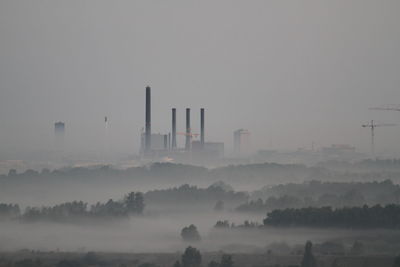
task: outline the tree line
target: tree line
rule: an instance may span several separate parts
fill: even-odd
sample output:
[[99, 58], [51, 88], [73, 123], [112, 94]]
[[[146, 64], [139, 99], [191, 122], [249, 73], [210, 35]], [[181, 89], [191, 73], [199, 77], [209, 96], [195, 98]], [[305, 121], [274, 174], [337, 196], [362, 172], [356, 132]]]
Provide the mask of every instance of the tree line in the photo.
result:
[[389, 204], [385, 206], [377, 205], [370, 207], [366, 205], [362, 207], [347, 207], [334, 209], [331, 207], [291, 209], [275, 210], [269, 212], [263, 222], [265, 226], [277, 226], [322, 227], [358, 228], [377, 228], [400, 229], [400, 205]]
[[15, 204], [12, 204], [0, 203], [0, 218], [4, 219], [17, 217], [18, 216], [20, 215], [20, 209], [19, 205]]
[[24, 212], [21, 212], [18, 205], [8, 204], [0, 204], [0, 217], [10, 219], [19, 219], [26, 222], [41, 221], [45, 220], [47, 221], [64, 222], [73, 221], [78, 219], [109, 218], [122, 218], [143, 213], [145, 206], [143, 194], [140, 192], [130, 192], [121, 200], [115, 200], [111, 199], [104, 203], [99, 202], [89, 207], [88, 203], [78, 201], [68, 202], [52, 206], [34, 207], [27, 207]]
[[[351, 190], [343, 194], [338, 195], [334, 194], [325, 194], [318, 197], [298, 197], [289, 195], [285, 195], [277, 197], [273, 196], [269, 197], [264, 201], [260, 198], [256, 200], [252, 200], [243, 204], [239, 205], [235, 210], [241, 212], [264, 212], [271, 211], [275, 209], [299, 208], [310, 207], [320, 207], [329, 206], [337, 208], [346, 206], [349, 207], [358, 206], [362, 206], [366, 204], [366, 200], [363, 194], [355, 190]], [[373, 203], [376, 204], [381, 204], [379, 203]], [[398, 201], [395, 203], [399, 203]]]
[[193, 186], [186, 184], [177, 187], [166, 189], [158, 190], [154, 190], [146, 192], [145, 196], [147, 203], [152, 204], [168, 204], [175, 203], [173, 204], [182, 203], [187, 204], [210, 203], [216, 203], [216, 201], [221, 201], [238, 204], [242, 202], [247, 201], [248, 196], [245, 192], [226, 191], [222, 186], [218, 185], [212, 185], [207, 188], [200, 188], [196, 186]]
[[263, 227], [260, 225], [260, 223], [247, 220], [244, 221], [243, 224], [240, 224], [230, 223], [229, 220], [220, 220], [215, 223], [214, 228], [219, 229], [243, 229], [243, 228], [247, 229], [251, 229]]
[[[273, 186], [267, 186], [250, 194], [253, 202], [259, 199], [269, 200], [267, 204], [272, 208], [278, 209], [291, 207], [296, 208], [296, 206], [284, 206], [299, 201], [304, 202], [305, 207], [310, 202], [314, 205], [320, 203], [318, 206], [330, 206], [339, 207], [344, 205], [349, 206], [384, 204], [400, 204], [400, 186], [394, 183], [390, 180], [367, 182], [323, 182], [315, 180], [301, 183], [293, 183], [281, 184]], [[374, 177], [377, 179], [380, 177]]]

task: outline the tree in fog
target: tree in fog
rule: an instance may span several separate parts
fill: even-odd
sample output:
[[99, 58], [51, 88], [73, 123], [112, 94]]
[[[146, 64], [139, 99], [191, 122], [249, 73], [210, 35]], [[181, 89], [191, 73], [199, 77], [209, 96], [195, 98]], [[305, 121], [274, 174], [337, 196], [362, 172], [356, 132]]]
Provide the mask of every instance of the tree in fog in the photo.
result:
[[227, 254], [223, 254], [221, 257], [221, 261], [219, 262], [217, 262], [213, 260], [210, 263], [209, 261], [208, 267], [233, 267], [234, 265], [232, 258], [232, 256]]
[[208, 267], [218, 267], [221, 265], [219, 263], [213, 260], [210, 262], [209, 261]]
[[96, 253], [92, 252], [89, 252], [85, 254], [83, 258], [83, 262], [88, 265], [97, 265], [99, 263], [99, 259]]
[[145, 204], [144, 203], [144, 198], [142, 193], [138, 192], [137, 193], [131, 192], [125, 196], [124, 202], [126, 206], [127, 212], [130, 214], [142, 214], [144, 209]]
[[307, 241], [305, 246], [305, 250], [303, 258], [301, 263], [301, 267], [316, 267], [317, 265], [316, 260], [312, 252], [312, 245], [311, 241]]
[[359, 242], [360, 241], [355, 241], [351, 249], [351, 253], [357, 255], [363, 254], [364, 252], [364, 247], [363, 243]]
[[15, 204], [10, 204], [0, 203], [0, 218], [15, 218], [19, 216], [20, 214], [20, 210], [19, 205]]
[[313, 207], [297, 209], [274, 210], [268, 213], [266, 218], [264, 220], [264, 225], [283, 226], [296, 226], [319, 227], [332, 227], [355, 228], [379, 228], [400, 229], [400, 205], [391, 204], [385, 206], [377, 205], [370, 207], [366, 205], [359, 207], [348, 207], [333, 209], [331, 207], [313, 208]]
[[394, 259], [393, 267], [400, 267], [400, 255], [398, 256]]
[[223, 254], [221, 258], [221, 262], [219, 266], [222, 267], [232, 267], [234, 266], [233, 262], [232, 257], [231, 255]]
[[152, 190], [145, 193], [145, 198], [147, 203], [156, 204], [183, 204], [187, 205], [196, 204], [205, 204], [209, 205], [211, 204], [215, 205], [219, 200], [225, 203], [232, 203], [236, 205], [242, 203], [246, 201], [248, 197], [247, 193], [243, 192], [226, 191], [218, 187], [198, 188], [197, 186], [193, 186], [186, 184], [176, 187], [167, 189], [157, 190]]
[[61, 260], [61, 261], [57, 263], [56, 267], [80, 267], [82, 266], [80, 262], [75, 260]]
[[182, 267], [180, 261], [176, 261], [173, 266], [174, 267]]
[[18, 175], [17, 174], [17, 173], [16, 169], [10, 169], [8, 173], [8, 176], [11, 177]]
[[225, 221], [220, 220], [219, 222], [218, 220], [214, 226], [214, 228], [230, 228], [230, 224], [228, 220], [223, 220]]
[[183, 255], [182, 256], [182, 267], [197, 267], [201, 265], [202, 257], [199, 250], [190, 246], [188, 247], [187, 247]]
[[186, 227], [183, 228], [181, 232], [181, 236], [184, 241], [193, 242], [202, 240], [196, 226], [192, 224], [190, 226]]
[[6, 215], [9, 217], [16, 217], [20, 216], [24, 221], [32, 221], [47, 220], [61, 222], [66, 222], [84, 218], [92, 218], [111, 219], [128, 217], [129, 215], [142, 214], [145, 206], [144, 201], [143, 194], [139, 192], [135, 193], [131, 192], [121, 200], [115, 201], [111, 199], [104, 203], [97, 202], [88, 209], [88, 204], [84, 202], [80, 201], [67, 202], [53, 206], [33, 207], [27, 207], [24, 213], [20, 215], [20, 211], [18, 205], [0, 204], [0, 218]]
[[33, 260], [31, 259], [22, 259], [24, 260], [16, 261], [13, 266], [18, 267], [39, 267], [43, 266], [41, 261], [40, 260], [40, 259]]
[[353, 189], [348, 191], [342, 196], [343, 206], [360, 206], [366, 203], [365, 198], [362, 193], [357, 190]]
[[138, 266], [139, 267], [158, 267], [158, 265], [153, 263], [143, 263]]

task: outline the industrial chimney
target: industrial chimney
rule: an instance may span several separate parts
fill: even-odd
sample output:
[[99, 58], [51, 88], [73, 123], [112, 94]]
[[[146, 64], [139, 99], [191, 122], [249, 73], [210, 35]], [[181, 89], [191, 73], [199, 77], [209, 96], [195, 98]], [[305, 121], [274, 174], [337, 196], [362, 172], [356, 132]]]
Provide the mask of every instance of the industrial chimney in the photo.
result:
[[190, 119], [190, 108], [186, 108], [186, 137], [185, 150], [188, 151], [190, 150], [191, 144], [191, 136]]
[[176, 108], [172, 108], [172, 148], [173, 150], [177, 148], [176, 135]]
[[201, 108], [200, 111], [201, 130], [200, 135], [201, 148], [203, 149], [204, 147], [205, 136], [204, 127], [205, 111], [204, 108]]
[[164, 136], [164, 150], [167, 150], [168, 148], [168, 136], [166, 133]]
[[146, 98], [145, 125], [145, 152], [149, 152], [151, 148], [151, 89], [148, 85], [146, 88]]

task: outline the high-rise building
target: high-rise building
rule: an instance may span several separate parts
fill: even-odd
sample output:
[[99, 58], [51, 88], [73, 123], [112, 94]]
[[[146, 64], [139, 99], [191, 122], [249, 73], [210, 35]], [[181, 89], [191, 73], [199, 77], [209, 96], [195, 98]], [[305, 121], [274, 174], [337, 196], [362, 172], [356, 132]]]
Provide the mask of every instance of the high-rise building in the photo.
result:
[[64, 145], [65, 127], [65, 123], [60, 121], [54, 123], [55, 144], [56, 151], [57, 150], [63, 150]]
[[[149, 151], [156, 151], [167, 150], [168, 148], [168, 135], [166, 134], [156, 133], [158, 134], [154, 133], [150, 135], [151, 141], [151, 145], [149, 149]], [[144, 133], [142, 133], [141, 138], [141, 151], [144, 152], [146, 148], [146, 134]]]
[[65, 123], [63, 122], [56, 122], [54, 125], [54, 131], [56, 136], [64, 136], [65, 134]]
[[250, 134], [248, 130], [243, 129], [239, 129], [235, 131], [234, 131], [233, 135], [234, 139], [234, 152], [235, 156], [239, 156], [248, 155], [250, 151], [250, 147], [249, 136]]

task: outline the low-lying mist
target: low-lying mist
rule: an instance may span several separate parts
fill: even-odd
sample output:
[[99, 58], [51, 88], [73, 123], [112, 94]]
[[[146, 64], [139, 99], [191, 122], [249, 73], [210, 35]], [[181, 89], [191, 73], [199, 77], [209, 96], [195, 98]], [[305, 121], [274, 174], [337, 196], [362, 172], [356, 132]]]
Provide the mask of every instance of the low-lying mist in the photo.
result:
[[[284, 242], [289, 245], [296, 245], [303, 244], [307, 239], [316, 242], [323, 242], [329, 240], [348, 240], [347, 246], [362, 236], [366, 237], [375, 235], [386, 236], [393, 235], [395, 231], [360, 231], [329, 229], [283, 228], [251, 229], [219, 230], [213, 227], [217, 220], [226, 219], [237, 224], [241, 223], [249, 218], [243, 215], [227, 212], [221, 213], [211, 212], [188, 213], [153, 215], [142, 217], [131, 217], [130, 219], [105, 223], [101, 222], [95, 222], [88, 224], [65, 224], [45, 222], [29, 223], [2, 222], [0, 229], [0, 251], [11, 251], [23, 249], [46, 251], [63, 251], [84, 252], [91, 251], [140, 253], [145, 252], [172, 252], [181, 251], [190, 244], [204, 251], [249, 252], [266, 252], [268, 244]], [[194, 223], [199, 230], [201, 241], [190, 243], [183, 241], [180, 235], [181, 228]], [[253, 220], [262, 221], [261, 217], [252, 217]]]
[[[337, 242], [349, 251], [355, 241], [362, 240], [373, 253], [395, 253], [400, 250], [400, 235], [394, 230], [376, 230], [372, 228], [364, 230], [360, 227], [336, 229], [334, 224], [321, 229], [316, 226], [307, 228], [293, 227], [290, 223], [283, 227], [278, 223], [268, 226], [258, 227], [257, 223], [261, 225], [269, 212], [273, 210], [296, 209], [311, 206], [316, 208], [354, 206], [361, 207], [365, 205], [388, 204], [399, 205], [400, 191], [395, 179], [382, 181], [388, 174], [376, 177], [374, 173], [363, 173], [337, 172], [324, 169], [293, 165], [263, 164], [232, 166], [211, 170], [200, 167], [170, 164], [156, 164], [149, 166], [123, 170], [116, 170], [106, 166], [95, 168], [74, 168], [50, 171], [17, 173], [12, 171], [7, 175], [0, 176], [0, 203], [18, 204], [21, 212], [14, 219], [0, 220], [0, 251], [12, 251], [24, 249], [46, 251], [64, 251], [85, 252], [89, 251], [150, 253], [183, 251], [190, 244], [204, 251], [216, 251], [256, 253], [266, 253], [274, 246], [274, 251], [278, 252], [286, 246], [303, 246], [307, 239], [316, 243]], [[180, 230], [192, 224], [197, 227], [201, 240], [197, 242], [184, 242]], [[144, 197], [144, 207], [139, 210], [128, 206], [127, 195], [133, 191]], [[226, 221], [239, 227], [215, 228], [217, 221]], [[245, 222], [255, 223], [256, 227], [240, 227]], [[35, 216], [25, 216], [28, 209]], [[354, 180], [342, 181], [347, 177], [354, 177]], [[391, 177], [396, 176], [396, 172], [390, 172]], [[277, 218], [289, 213], [282, 212]]]

